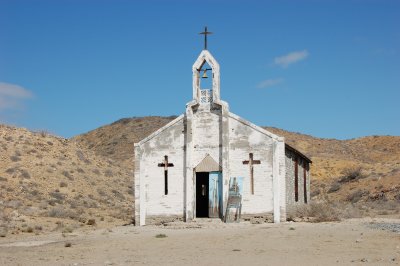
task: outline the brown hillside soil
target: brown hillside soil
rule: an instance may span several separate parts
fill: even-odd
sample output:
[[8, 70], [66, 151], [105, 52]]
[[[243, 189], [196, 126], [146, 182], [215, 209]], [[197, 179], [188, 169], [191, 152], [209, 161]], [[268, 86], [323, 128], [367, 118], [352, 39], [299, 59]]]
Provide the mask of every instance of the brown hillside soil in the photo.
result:
[[[313, 163], [311, 167], [312, 179], [312, 189], [313, 195], [320, 199], [326, 199], [332, 201], [337, 201], [355, 203], [381, 203], [390, 209], [394, 209], [396, 204], [400, 205], [400, 136], [371, 136], [348, 140], [325, 139], [317, 138], [303, 134], [290, 132], [275, 128], [265, 128], [268, 130], [280, 136], [284, 136], [287, 143], [295, 147], [306, 154], [312, 159]], [[353, 179], [345, 179], [354, 172], [359, 172], [357, 176]], [[336, 185], [337, 190], [333, 189]]]
[[109, 224], [122, 224], [131, 222], [133, 195], [132, 197], [133, 173], [127, 169], [119, 167], [112, 159], [107, 159], [87, 150], [75, 141], [52, 136], [44, 132], [38, 133], [31, 132], [25, 129], [8, 126], [0, 125], [0, 234], [41, 233], [41, 231], [61, 231], [72, 232], [76, 227], [87, 226], [94, 223], [98, 226]]
[[[312, 177], [312, 191], [315, 199], [353, 203], [367, 203], [379, 201], [385, 205], [389, 201], [400, 204], [400, 136], [373, 136], [347, 140], [323, 139], [270, 127], [264, 128], [284, 138], [286, 142], [310, 157], [313, 162], [311, 169]], [[174, 119], [174, 117], [144, 117], [140, 118], [126, 118], [78, 136], [73, 139], [97, 154], [123, 162], [124, 166], [131, 170], [133, 169], [133, 156], [134, 144]], [[338, 182], [348, 173], [360, 169], [361, 175], [353, 180], [346, 182]], [[337, 190], [331, 188], [336, 185]], [[391, 202], [388, 207], [392, 209]]]
[[121, 163], [125, 167], [131, 170], [134, 169], [133, 161], [134, 153], [134, 143], [138, 142], [147, 136], [173, 120], [176, 117], [142, 117], [140, 118], [127, 118], [121, 119], [111, 124], [103, 126], [84, 134], [76, 136], [73, 139], [88, 149], [93, 151], [97, 154], [112, 159]]

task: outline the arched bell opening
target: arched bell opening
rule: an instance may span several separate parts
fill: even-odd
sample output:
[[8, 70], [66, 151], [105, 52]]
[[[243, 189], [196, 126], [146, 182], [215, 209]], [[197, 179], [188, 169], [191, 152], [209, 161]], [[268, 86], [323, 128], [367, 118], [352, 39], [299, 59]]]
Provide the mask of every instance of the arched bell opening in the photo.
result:
[[205, 61], [204, 61], [202, 65], [198, 70], [199, 85], [200, 93], [200, 97], [199, 101], [201, 104], [213, 102], [213, 83], [214, 75], [213, 70], [209, 64]]

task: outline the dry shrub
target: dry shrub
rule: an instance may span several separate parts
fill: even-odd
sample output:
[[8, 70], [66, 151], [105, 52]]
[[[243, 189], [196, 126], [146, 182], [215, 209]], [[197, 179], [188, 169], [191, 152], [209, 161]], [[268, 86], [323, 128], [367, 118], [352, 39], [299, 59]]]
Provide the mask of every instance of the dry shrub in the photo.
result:
[[100, 171], [97, 169], [93, 169], [92, 172], [97, 175], [100, 175]]
[[62, 233], [72, 233], [73, 232], [73, 228], [68, 226], [66, 227], [64, 227], [62, 231]]
[[331, 186], [327, 192], [328, 193], [332, 193], [337, 191], [341, 188], [341, 184], [338, 182], [334, 182]]
[[316, 189], [315, 189], [311, 191], [311, 196], [310, 194], [311, 198], [313, 198], [321, 194], [321, 190], [318, 188]]
[[96, 220], [94, 219], [90, 219], [87, 221], [87, 225], [96, 225]]
[[368, 195], [369, 193], [368, 191], [362, 190], [360, 189], [352, 193], [347, 196], [346, 200], [353, 203], [357, 203], [364, 195]]
[[12, 168], [8, 168], [6, 171], [6, 173], [11, 175], [15, 173], [17, 170], [18, 172], [18, 167], [14, 167]]
[[28, 227], [21, 231], [29, 233], [33, 233], [33, 228], [29, 226], [30, 227]]
[[400, 210], [400, 206], [398, 202], [397, 201], [379, 200], [378, 201], [370, 202], [368, 205], [372, 208], [374, 209], [384, 211], [382, 210], [391, 211], [395, 211], [399, 212]]
[[85, 173], [85, 171], [81, 168], [77, 168], [77, 172], [80, 173]]
[[38, 130], [38, 134], [43, 138], [48, 136], [50, 134], [45, 130], [40, 130], [39, 132]]
[[62, 202], [65, 198], [65, 194], [61, 193], [57, 191], [53, 191], [55, 192], [50, 192], [49, 195], [60, 202]]
[[105, 172], [105, 176], [108, 177], [113, 177], [113, 173], [111, 169], [107, 169]]
[[19, 200], [9, 200], [9, 201], [4, 203], [4, 206], [9, 207], [14, 209], [18, 209], [21, 205], [22, 207], [22, 202]]
[[112, 192], [116, 198], [120, 199], [121, 200], [125, 200], [125, 196], [120, 192], [117, 190], [113, 189]]
[[98, 194], [103, 197], [107, 196], [106, 192], [100, 188], [98, 188], [97, 191]]
[[312, 202], [313, 203], [300, 205], [298, 206], [292, 207], [292, 209], [288, 211], [288, 220], [295, 220], [295, 218], [302, 218], [311, 217], [310, 221], [315, 222], [319, 222], [340, 221], [340, 214], [337, 208], [333, 205], [326, 202], [320, 202], [316, 203]]
[[31, 176], [27, 170], [22, 170], [21, 173], [21, 175], [20, 175], [22, 178], [29, 179], [31, 178]]
[[345, 183], [358, 180], [366, 177], [362, 172], [362, 171], [361, 167], [358, 167], [354, 168], [350, 168], [346, 169], [341, 173], [343, 173], [343, 177], [338, 181], [341, 183]]
[[69, 180], [74, 181], [74, 177], [70, 174], [70, 172], [64, 170], [62, 173], [63, 175], [69, 179]]
[[14, 155], [12, 156], [10, 156], [10, 158], [12, 162], [16, 162], [22, 160], [18, 157], [20, 156]]
[[55, 207], [48, 211], [47, 215], [50, 217], [65, 218], [76, 219], [80, 216], [78, 214], [70, 210], [65, 209], [59, 206], [57, 207]]
[[90, 164], [90, 160], [88, 160], [81, 150], [77, 150], [76, 153], [77, 156], [80, 161], [82, 161], [87, 164]]
[[8, 231], [6, 227], [0, 227], [0, 237], [6, 237], [7, 233], [7, 231]]
[[360, 208], [353, 204], [348, 204], [340, 207], [341, 208], [337, 207], [339, 210], [340, 208], [340, 217], [344, 219], [354, 218], [358, 218], [363, 217], [363, 213]]

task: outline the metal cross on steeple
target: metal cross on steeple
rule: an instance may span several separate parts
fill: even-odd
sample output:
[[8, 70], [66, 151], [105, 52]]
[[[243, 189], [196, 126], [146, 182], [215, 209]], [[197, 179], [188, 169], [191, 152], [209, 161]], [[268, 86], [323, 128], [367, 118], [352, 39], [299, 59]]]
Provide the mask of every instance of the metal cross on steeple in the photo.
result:
[[204, 32], [199, 33], [199, 34], [203, 34], [204, 36], [204, 50], [207, 50], [207, 35], [212, 34], [212, 32], [210, 32], [207, 30], [207, 26], [205, 26], [205, 28]]

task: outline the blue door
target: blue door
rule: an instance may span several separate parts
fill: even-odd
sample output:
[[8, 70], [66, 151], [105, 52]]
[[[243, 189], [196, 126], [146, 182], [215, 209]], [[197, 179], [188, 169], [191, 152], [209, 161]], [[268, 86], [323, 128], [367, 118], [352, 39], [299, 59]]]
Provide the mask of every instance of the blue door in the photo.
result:
[[222, 173], [220, 172], [210, 172], [209, 175], [209, 192], [208, 194], [209, 198], [209, 202], [208, 206], [209, 208], [209, 212], [208, 210], [209, 217], [216, 218], [222, 217]]

